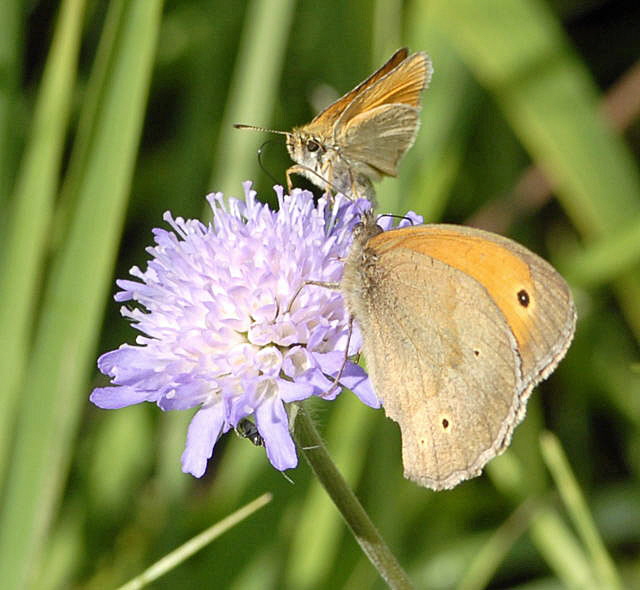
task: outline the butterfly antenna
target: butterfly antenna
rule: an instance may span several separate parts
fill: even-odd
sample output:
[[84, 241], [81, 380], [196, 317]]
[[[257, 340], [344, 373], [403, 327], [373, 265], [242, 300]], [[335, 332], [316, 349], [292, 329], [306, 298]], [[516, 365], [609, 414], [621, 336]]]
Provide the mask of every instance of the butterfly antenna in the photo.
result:
[[266, 146], [274, 141], [272, 140], [267, 140], [258, 148], [257, 152], [257, 156], [259, 165], [262, 170], [275, 184], [279, 184], [279, 182], [270, 172], [264, 164], [263, 159], [265, 145]]
[[384, 217], [388, 217], [408, 221], [411, 225], [415, 225], [413, 221], [410, 217], [406, 216], [387, 213], [388, 214], [382, 214], [378, 217], [378, 221]]
[[259, 126], [248, 125], [244, 124], [233, 124], [233, 127], [237, 129], [246, 129], [251, 130], [271, 133], [283, 135], [288, 136], [291, 134], [284, 131], [271, 129]]

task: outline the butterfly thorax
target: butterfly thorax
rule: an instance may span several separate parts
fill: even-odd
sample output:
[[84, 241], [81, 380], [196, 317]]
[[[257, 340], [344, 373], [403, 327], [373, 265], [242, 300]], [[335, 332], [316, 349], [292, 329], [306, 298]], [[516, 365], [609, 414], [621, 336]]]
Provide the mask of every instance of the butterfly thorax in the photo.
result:
[[370, 211], [363, 215], [363, 220], [354, 228], [353, 239], [345, 264], [341, 284], [341, 290], [345, 299], [348, 310], [357, 318], [368, 315], [362, 306], [371, 299], [371, 290], [375, 288], [377, 267], [376, 262], [377, 256], [373, 249], [368, 247], [369, 240], [384, 231], [377, 224], [374, 216]]

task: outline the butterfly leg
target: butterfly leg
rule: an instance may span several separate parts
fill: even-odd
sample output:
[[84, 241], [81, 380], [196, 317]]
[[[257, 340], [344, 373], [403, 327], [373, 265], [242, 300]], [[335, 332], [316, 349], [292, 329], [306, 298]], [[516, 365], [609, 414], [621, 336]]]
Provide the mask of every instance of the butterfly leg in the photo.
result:
[[296, 166], [292, 166], [286, 170], [286, 179], [288, 192], [291, 193], [293, 186], [292, 180], [291, 177], [292, 174], [298, 173], [296, 169], [298, 167]]
[[288, 313], [291, 311], [293, 304], [301, 292], [305, 287], [309, 285], [313, 285], [322, 287], [333, 290], [340, 290], [340, 282], [332, 282], [318, 281], [308, 280], [304, 281], [296, 291], [289, 304], [285, 312]]
[[313, 170], [307, 167], [299, 165], [295, 165], [290, 167], [286, 171], [287, 187], [290, 192], [293, 188], [293, 184], [291, 176], [295, 174], [308, 178], [317, 185], [317, 180], [314, 181], [309, 174], [314, 174]]
[[329, 396], [340, 386], [340, 382], [345, 368], [348, 361], [349, 353], [349, 348], [351, 340], [353, 329], [353, 317], [351, 314], [349, 318], [347, 340], [345, 348], [343, 361], [341, 366], [337, 374], [333, 379], [333, 383], [329, 390], [322, 395]]
[[287, 185], [289, 192], [294, 187], [291, 178], [291, 174], [297, 174], [306, 178], [316, 186], [326, 191], [333, 190], [337, 193], [340, 192], [335, 186], [321, 174], [309, 167], [301, 165], [294, 165], [286, 170]]

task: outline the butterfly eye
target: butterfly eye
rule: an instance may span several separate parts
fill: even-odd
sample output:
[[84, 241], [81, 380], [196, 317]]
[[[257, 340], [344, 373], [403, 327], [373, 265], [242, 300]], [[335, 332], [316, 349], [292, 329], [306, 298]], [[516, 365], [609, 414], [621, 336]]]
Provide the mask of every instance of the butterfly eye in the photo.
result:
[[316, 141], [312, 140], [308, 140], [306, 144], [306, 147], [309, 152], [315, 152], [319, 150], [320, 146]]

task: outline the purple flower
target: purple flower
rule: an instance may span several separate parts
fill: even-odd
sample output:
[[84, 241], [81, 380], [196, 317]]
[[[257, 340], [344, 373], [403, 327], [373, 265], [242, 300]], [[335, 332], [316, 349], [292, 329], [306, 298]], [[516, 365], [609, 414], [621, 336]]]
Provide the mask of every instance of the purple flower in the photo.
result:
[[[182, 471], [201, 477], [218, 438], [246, 417], [253, 417], [271, 463], [280, 471], [297, 466], [297, 457], [284, 404], [315, 396], [333, 400], [341, 389], [332, 385], [343, 364], [350, 322], [339, 291], [319, 286], [302, 286], [306, 280], [337, 282], [341, 278], [344, 259], [351, 243], [353, 227], [368, 204], [365, 200], [352, 202], [339, 195], [330, 201], [322, 197], [315, 207], [311, 192], [296, 190], [289, 196], [276, 187], [280, 210], [275, 212], [257, 201], [249, 183], [245, 184], [246, 201], [231, 199], [226, 204], [221, 193], [207, 197], [213, 212], [213, 224], [164, 216], [173, 231], [154, 229], [155, 246], [147, 248], [151, 258], [144, 272], [135, 266], [130, 272], [136, 280], [118, 280], [117, 302], [136, 301], [137, 307], [122, 306], [122, 312], [140, 333], [134, 346], [127, 344], [98, 358], [99, 371], [110, 377], [112, 386], [94, 389], [89, 399], [101, 408], [113, 409], [151, 400], [163, 410], [198, 408], [190, 424], [182, 460]], [[339, 383], [352, 390], [367, 406], [380, 407], [365, 372], [356, 364], [348, 360]], [[355, 324], [349, 350], [350, 357], [360, 349], [361, 337]]]

